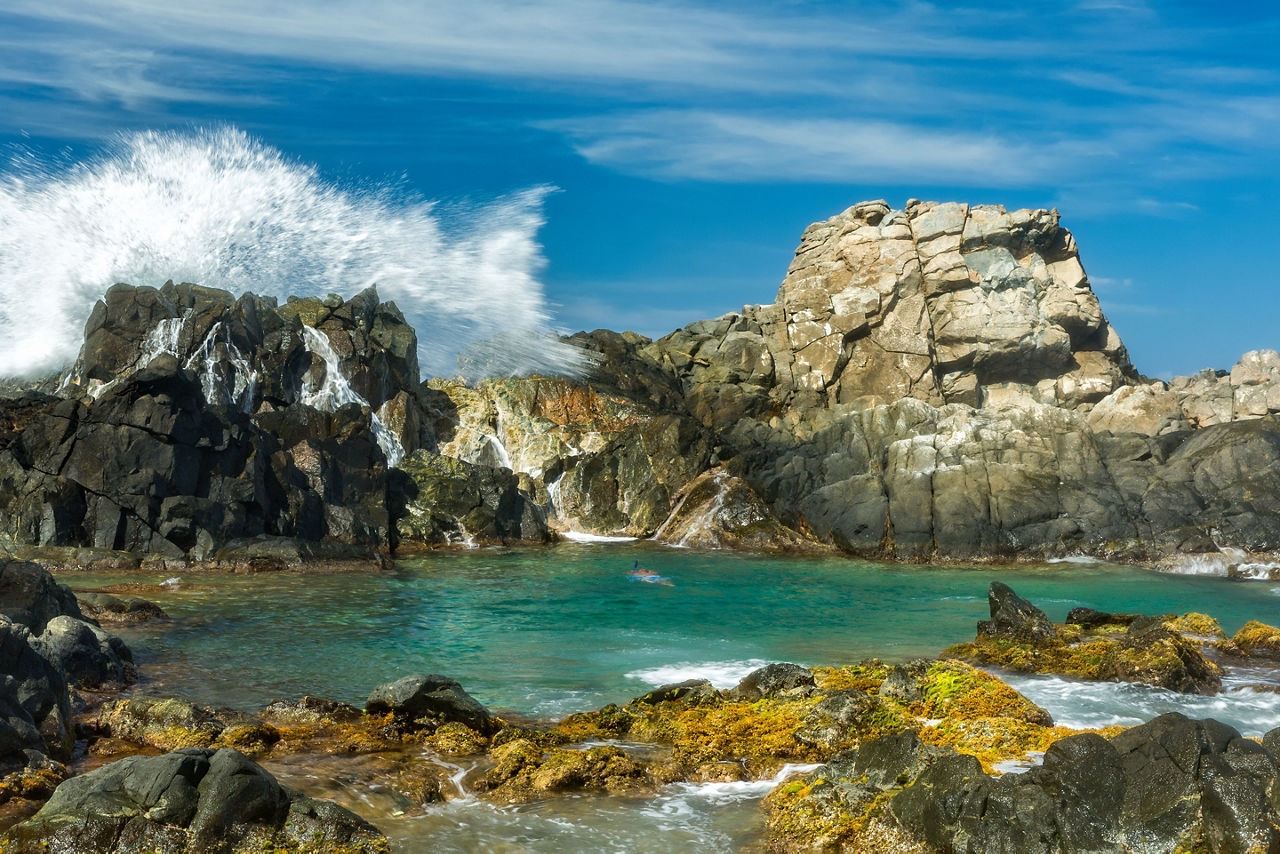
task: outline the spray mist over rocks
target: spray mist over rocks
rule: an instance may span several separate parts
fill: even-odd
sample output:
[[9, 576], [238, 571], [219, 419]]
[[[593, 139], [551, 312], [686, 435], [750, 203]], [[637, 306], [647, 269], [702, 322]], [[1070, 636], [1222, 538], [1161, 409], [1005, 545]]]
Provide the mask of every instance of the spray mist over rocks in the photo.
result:
[[383, 300], [394, 300], [419, 334], [419, 363], [426, 375], [465, 375], [511, 375], [532, 372], [575, 374], [585, 366], [585, 355], [552, 336], [538, 275], [544, 263], [536, 235], [543, 222], [542, 203], [546, 187], [522, 191], [488, 205], [449, 212], [392, 188], [348, 189], [323, 180], [314, 167], [296, 162], [234, 128], [183, 133], [147, 132], [121, 139], [99, 158], [59, 167], [30, 156], [17, 158], [0, 178], [0, 376], [31, 376], [71, 364], [79, 351], [85, 320], [105, 289], [118, 282], [157, 286], [169, 279], [270, 296], [350, 296], [373, 284]]

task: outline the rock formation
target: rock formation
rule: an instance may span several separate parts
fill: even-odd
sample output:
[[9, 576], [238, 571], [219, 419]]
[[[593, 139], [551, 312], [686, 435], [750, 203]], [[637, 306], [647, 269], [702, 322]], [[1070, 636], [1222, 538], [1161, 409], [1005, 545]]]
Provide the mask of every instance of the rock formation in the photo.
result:
[[71, 715], [78, 688], [121, 687], [136, 680], [130, 649], [117, 637], [108, 634], [83, 616], [71, 591], [55, 582], [47, 571], [33, 563], [0, 561], [0, 804], [12, 797], [47, 796], [45, 788], [64, 779], [76, 736]]
[[443, 379], [418, 382], [414, 331], [372, 289], [351, 298], [267, 300], [188, 285], [112, 288], [92, 313], [80, 359], [58, 380], [21, 384], [0, 393], [0, 542], [147, 552], [169, 558], [245, 562], [288, 541], [387, 553], [403, 544], [547, 542], [553, 530], [659, 539], [704, 548], [838, 549], [874, 557], [918, 559], [1038, 556], [1074, 552], [1141, 560], [1231, 546], [1249, 553], [1280, 551], [1280, 353], [1256, 350], [1231, 369], [1162, 383], [1138, 375], [1091, 289], [1073, 238], [1053, 211], [914, 202], [899, 211], [881, 201], [861, 203], [806, 230], [774, 303], [695, 323], [658, 340], [601, 330], [568, 339], [592, 358], [582, 378], [496, 378], [471, 386]]

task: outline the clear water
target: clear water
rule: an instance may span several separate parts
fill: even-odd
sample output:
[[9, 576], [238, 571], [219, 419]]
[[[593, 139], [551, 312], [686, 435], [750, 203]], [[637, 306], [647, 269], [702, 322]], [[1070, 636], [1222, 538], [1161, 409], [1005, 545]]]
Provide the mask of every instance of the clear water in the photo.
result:
[[[375, 575], [186, 576], [175, 588], [144, 594], [162, 604], [175, 622], [120, 631], [135, 650], [151, 691], [180, 694], [201, 703], [253, 710], [276, 698], [310, 693], [360, 704], [374, 685], [414, 671], [452, 675], [487, 706], [518, 717], [551, 718], [630, 698], [658, 684], [701, 675], [724, 687], [767, 661], [791, 661], [811, 665], [930, 656], [973, 635], [975, 622], [987, 614], [986, 587], [998, 577], [1059, 621], [1072, 606], [1145, 613], [1208, 612], [1232, 633], [1250, 618], [1280, 624], [1280, 588], [1266, 583], [1161, 574], [1127, 567], [1077, 563], [1024, 568], [888, 566], [841, 559], [803, 559], [693, 552], [641, 543], [565, 544], [554, 548], [436, 553], [400, 563], [394, 573]], [[380, 824], [406, 851], [739, 851], [757, 845], [760, 825], [755, 803], [769, 785], [670, 787], [654, 798], [567, 798], [503, 809], [469, 799], [417, 811], [371, 801], [366, 784], [328, 771], [282, 763], [272, 769], [291, 784], [343, 802]], [[1255, 736], [1280, 723], [1280, 695], [1240, 686], [1243, 682], [1275, 682], [1266, 672], [1243, 675], [1218, 698], [1191, 698], [1139, 686], [1087, 685], [1049, 677], [1010, 680], [1064, 724], [1136, 723], [1169, 709], [1221, 718]], [[163, 577], [76, 573], [61, 579], [81, 588]], [[671, 583], [646, 583], [626, 576], [636, 560]]]

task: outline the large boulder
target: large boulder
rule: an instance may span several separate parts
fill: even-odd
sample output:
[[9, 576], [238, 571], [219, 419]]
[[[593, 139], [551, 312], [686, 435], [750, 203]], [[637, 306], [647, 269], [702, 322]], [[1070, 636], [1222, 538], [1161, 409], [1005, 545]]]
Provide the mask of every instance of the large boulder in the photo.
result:
[[63, 782], [36, 815], [11, 829], [3, 839], [11, 852], [93, 852], [188, 851], [335, 850], [358, 852], [386, 852], [388, 842], [376, 829], [352, 813], [332, 803], [313, 799], [281, 786], [269, 773], [235, 750], [190, 748], [159, 756], [124, 759]]
[[32, 645], [41, 655], [63, 673], [68, 683], [87, 688], [97, 688], [107, 685], [121, 686], [136, 680], [131, 651], [122, 640], [85, 621], [68, 616], [59, 616], [49, 621], [43, 633], [33, 638]]

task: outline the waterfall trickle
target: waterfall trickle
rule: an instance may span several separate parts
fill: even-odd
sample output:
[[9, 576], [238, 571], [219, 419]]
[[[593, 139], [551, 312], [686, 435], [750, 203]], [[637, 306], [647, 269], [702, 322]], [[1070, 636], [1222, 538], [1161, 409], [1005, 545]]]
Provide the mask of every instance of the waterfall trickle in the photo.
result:
[[[254, 398], [258, 383], [258, 375], [241, 352], [231, 340], [230, 334], [220, 320], [212, 326], [200, 346], [191, 355], [183, 367], [198, 370], [205, 401], [211, 405], [235, 406], [245, 413], [253, 412]], [[162, 321], [152, 333], [155, 337], [161, 328], [172, 321]], [[173, 342], [176, 349], [177, 332], [173, 332]]]
[[390, 466], [398, 465], [406, 454], [398, 437], [386, 424], [366, 399], [353, 390], [340, 369], [340, 358], [333, 349], [327, 336], [310, 326], [303, 326], [304, 345], [307, 351], [320, 357], [325, 365], [324, 380], [317, 383], [308, 378], [301, 391], [300, 402], [326, 412], [332, 412], [343, 405], [354, 403], [369, 411], [372, 431]]

